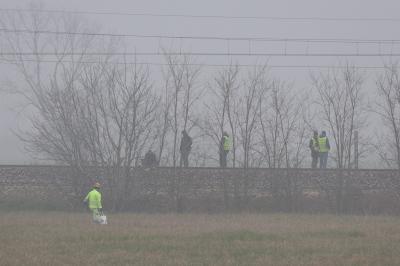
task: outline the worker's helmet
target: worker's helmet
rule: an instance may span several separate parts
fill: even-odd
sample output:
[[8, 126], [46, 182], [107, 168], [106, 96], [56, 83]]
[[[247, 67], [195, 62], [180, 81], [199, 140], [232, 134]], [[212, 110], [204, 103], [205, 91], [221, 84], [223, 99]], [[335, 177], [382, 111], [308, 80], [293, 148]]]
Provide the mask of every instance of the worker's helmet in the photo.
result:
[[92, 186], [95, 188], [100, 188], [101, 186], [99, 182], [97, 182]]

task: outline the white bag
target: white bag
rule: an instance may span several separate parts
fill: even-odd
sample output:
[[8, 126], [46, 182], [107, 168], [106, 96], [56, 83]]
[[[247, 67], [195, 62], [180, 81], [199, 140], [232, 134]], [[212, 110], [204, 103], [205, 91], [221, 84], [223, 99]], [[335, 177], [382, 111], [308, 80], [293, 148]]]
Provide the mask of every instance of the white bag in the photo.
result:
[[93, 218], [94, 222], [99, 224], [106, 225], [107, 223], [107, 219], [106, 215], [103, 214], [105, 213], [101, 213], [99, 214], [94, 216]]
[[107, 219], [106, 215], [103, 214], [99, 216], [99, 224], [106, 225], [107, 223]]

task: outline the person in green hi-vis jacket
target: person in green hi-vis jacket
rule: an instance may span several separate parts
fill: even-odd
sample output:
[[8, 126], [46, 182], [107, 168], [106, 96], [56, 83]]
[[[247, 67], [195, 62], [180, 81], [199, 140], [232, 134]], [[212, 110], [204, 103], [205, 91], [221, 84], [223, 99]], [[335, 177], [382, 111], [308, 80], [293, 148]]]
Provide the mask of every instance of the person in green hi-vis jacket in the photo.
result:
[[327, 132], [323, 131], [322, 132], [318, 139], [319, 150], [320, 164], [320, 168], [324, 169], [327, 168], [328, 152], [329, 154], [330, 148], [329, 139], [327, 138], [326, 133]]
[[89, 209], [92, 211], [93, 216], [93, 220], [94, 222], [98, 222], [99, 221], [99, 217], [102, 211], [101, 194], [99, 191], [100, 189], [100, 184], [97, 182], [96, 182], [93, 187], [93, 188], [87, 195], [84, 200], [85, 204], [87, 201]]
[[225, 168], [227, 167], [227, 155], [229, 152], [231, 148], [231, 141], [229, 136], [228, 133], [224, 132], [220, 142], [219, 152], [220, 162], [220, 167]]

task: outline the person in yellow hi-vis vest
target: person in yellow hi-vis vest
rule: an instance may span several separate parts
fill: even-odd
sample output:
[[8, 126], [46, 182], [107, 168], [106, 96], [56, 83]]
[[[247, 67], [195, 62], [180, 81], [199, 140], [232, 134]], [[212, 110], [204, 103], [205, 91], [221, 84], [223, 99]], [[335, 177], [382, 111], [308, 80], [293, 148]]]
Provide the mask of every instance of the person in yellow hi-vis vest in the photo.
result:
[[330, 146], [329, 141], [326, 135], [326, 132], [322, 130], [321, 134], [318, 139], [319, 150], [320, 164], [320, 168], [326, 168], [327, 166], [328, 154], [330, 150]]
[[87, 202], [88, 204], [89, 209], [92, 211], [93, 217], [93, 221], [95, 222], [99, 222], [99, 216], [100, 216], [102, 212], [101, 193], [99, 192], [100, 188], [100, 185], [97, 181], [93, 186], [93, 188], [87, 195], [84, 200], [84, 202]]
[[220, 142], [219, 152], [220, 160], [220, 167], [225, 168], [227, 167], [227, 155], [229, 152], [231, 148], [231, 141], [228, 134], [229, 133], [223, 132], [223, 135]]

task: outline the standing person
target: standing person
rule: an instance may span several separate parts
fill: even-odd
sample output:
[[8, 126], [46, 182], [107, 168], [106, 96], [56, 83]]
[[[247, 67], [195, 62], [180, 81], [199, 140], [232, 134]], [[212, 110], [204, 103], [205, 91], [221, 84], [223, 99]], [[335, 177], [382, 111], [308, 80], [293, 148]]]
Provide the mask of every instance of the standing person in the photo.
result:
[[326, 132], [324, 131], [322, 131], [320, 137], [318, 138], [319, 150], [320, 164], [320, 168], [324, 168], [323, 169], [327, 167], [327, 164], [328, 154], [330, 150], [330, 146], [328, 138], [326, 136]]
[[230, 150], [231, 145], [230, 144], [230, 139], [228, 133], [224, 132], [220, 142], [219, 152], [220, 162], [220, 167], [225, 168], [227, 167], [227, 155]]
[[188, 157], [191, 150], [192, 143], [192, 139], [184, 129], [182, 132], [182, 136], [180, 146], [181, 159], [180, 162], [180, 166], [181, 168], [183, 163], [184, 167], [188, 167], [189, 166]]
[[84, 200], [85, 204], [87, 201], [89, 209], [92, 211], [93, 217], [93, 222], [99, 223], [99, 217], [102, 211], [101, 195], [100, 190], [100, 183], [96, 182], [93, 186], [93, 188], [87, 195]]
[[158, 165], [158, 162], [155, 154], [150, 148], [145, 155], [144, 159], [142, 161], [142, 166], [146, 168], [150, 168], [155, 167]]
[[313, 136], [310, 141], [309, 146], [309, 147], [311, 151], [311, 157], [312, 159], [311, 168], [317, 168], [319, 155], [319, 144], [318, 131], [315, 130], [313, 133]]

